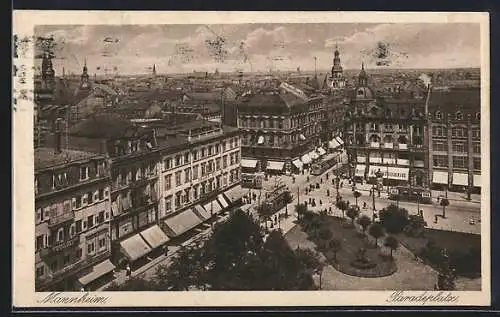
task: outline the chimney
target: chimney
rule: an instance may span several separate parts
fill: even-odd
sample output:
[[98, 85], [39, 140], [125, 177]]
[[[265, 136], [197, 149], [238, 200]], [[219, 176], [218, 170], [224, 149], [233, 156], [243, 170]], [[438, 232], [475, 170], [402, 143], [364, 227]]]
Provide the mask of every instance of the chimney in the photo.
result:
[[58, 154], [62, 152], [61, 143], [61, 130], [62, 118], [57, 118], [55, 122], [55, 128], [54, 149], [56, 154]]

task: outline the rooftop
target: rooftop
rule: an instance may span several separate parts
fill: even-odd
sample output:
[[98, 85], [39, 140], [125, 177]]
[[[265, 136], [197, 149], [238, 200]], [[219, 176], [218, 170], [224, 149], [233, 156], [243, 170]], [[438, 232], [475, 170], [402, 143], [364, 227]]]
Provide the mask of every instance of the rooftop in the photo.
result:
[[34, 154], [34, 161], [35, 171], [39, 171], [50, 168], [53, 168], [67, 164], [71, 162], [72, 163], [79, 161], [89, 160], [89, 159], [101, 157], [97, 154], [78, 150], [74, 150], [62, 149], [60, 153], [56, 153], [54, 148], [36, 148]]
[[122, 137], [126, 134], [127, 130], [133, 129], [133, 124], [129, 121], [121, 118], [117, 115], [111, 114], [101, 114], [103, 115], [93, 116], [71, 127], [69, 134], [73, 136], [95, 138], [109, 139]]
[[462, 110], [475, 111], [480, 111], [481, 107], [480, 94], [480, 90], [479, 86], [474, 88], [459, 88], [444, 90], [432, 90], [430, 95], [429, 106], [430, 111], [439, 109], [442, 111], [456, 111], [459, 106]]

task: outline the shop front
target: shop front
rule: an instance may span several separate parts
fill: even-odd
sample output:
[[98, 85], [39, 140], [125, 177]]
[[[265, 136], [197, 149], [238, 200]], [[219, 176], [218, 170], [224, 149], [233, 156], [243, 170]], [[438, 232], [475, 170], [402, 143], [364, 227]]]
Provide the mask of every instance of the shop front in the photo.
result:
[[100, 287], [113, 279], [114, 271], [116, 267], [109, 259], [107, 259], [95, 265], [84, 271], [79, 274], [78, 283], [79, 288], [83, 288], [87, 291], [92, 291], [96, 290]]
[[267, 166], [266, 170], [268, 173], [273, 174], [279, 175], [283, 174], [284, 168], [284, 162], [274, 161], [267, 161]]
[[432, 186], [434, 189], [445, 190], [449, 183], [448, 180], [448, 172], [446, 171], [433, 171], [432, 178]]
[[[126, 263], [130, 265], [132, 269], [134, 269], [142, 266], [148, 262], [146, 257], [152, 250], [151, 248], [141, 236], [140, 234], [136, 234], [120, 242], [120, 249], [121, 253], [125, 256]], [[120, 264], [121, 266], [125, 264], [122, 259]]]
[[368, 178], [372, 180], [376, 178], [378, 173], [382, 173], [383, 181], [385, 186], [404, 186], [408, 185], [409, 181], [409, 168], [397, 167], [392, 167], [377, 165], [370, 165], [369, 169]]

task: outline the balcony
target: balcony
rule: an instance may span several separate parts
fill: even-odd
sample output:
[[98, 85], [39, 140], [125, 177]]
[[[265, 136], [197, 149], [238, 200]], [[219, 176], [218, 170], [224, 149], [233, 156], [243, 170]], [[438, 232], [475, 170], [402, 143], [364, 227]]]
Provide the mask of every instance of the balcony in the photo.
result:
[[50, 216], [48, 224], [50, 228], [51, 227], [63, 224], [64, 223], [74, 220], [75, 216], [74, 211], [70, 211], [58, 216], [51, 217]]

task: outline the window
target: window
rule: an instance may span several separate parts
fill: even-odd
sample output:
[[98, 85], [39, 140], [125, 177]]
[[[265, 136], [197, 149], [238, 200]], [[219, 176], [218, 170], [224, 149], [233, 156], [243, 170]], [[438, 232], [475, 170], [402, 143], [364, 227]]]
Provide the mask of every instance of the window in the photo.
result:
[[215, 165], [216, 170], [219, 170], [220, 168], [220, 158], [216, 158], [215, 160], [215, 164], [216, 166]]
[[432, 128], [432, 132], [433, 136], [439, 136], [443, 137], [447, 135], [446, 134], [447, 132], [445, 127], [441, 126], [433, 126]]
[[448, 156], [444, 155], [434, 155], [433, 158], [433, 166], [438, 167], [448, 167]]
[[195, 185], [193, 188], [193, 199], [196, 200], [199, 198], [198, 192], [199, 190], [199, 185]]
[[100, 211], [102, 212], [99, 212], [98, 219], [98, 223], [103, 223], [105, 220], [104, 216], [105, 212], [104, 211]]
[[35, 183], [34, 187], [35, 191], [35, 195], [38, 194], [39, 190], [39, 183], [37, 178], [35, 176]]
[[432, 146], [434, 151], [448, 151], [448, 143], [445, 141], [433, 141], [433, 142]]
[[70, 231], [69, 233], [70, 237], [74, 237], [75, 233], [75, 226], [73, 223], [70, 227]]
[[181, 206], [181, 201], [182, 191], [181, 193], [180, 191], [175, 194], [175, 207], [177, 208]]
[[106, 248], [106, 240], [104, 238], [100, 238], [98, 243], [99, 245], [99, 250], [101, 250]]
[[479, 139], [480, 139], [480, 129], [478, 128], [472, 128], [472, 138]]
[[63, 263], [65, 266], [69, 264], [70, 260], [70, 256], [69, 255], [65, 255], [63, 259]]
[[181, 171], [177, 171], [175, 174], [175, 180], [176, 186], [180, 186], [182, 184], [181, 177]]
[[194, 161], [198, 160], [198, 156], [199, 152], [196, 150], [194, 150], [193, 153], [193, 161]]
[[189, 182], [191, 180], [190, 177], [190, 168], [186, 168], [184, 171], [185, 177], [185, 182]]
[[467, 168], [467, 157], [463, 156], [453, 156], [453, 167], [456, 168]]
[[55, 260], [50, 264], [50, 268], [52, 272], [53, 272], [57, 271], [58, 267], [58, 263], [57, 259]]
[[175, 166], [179, 166], [182, 165], [182, 157], [181, 155], [177, 155], [175, 158]]
[[481, 158], [475, 158], [477, 157], [473, 158], [473, 169], [476, 170], [481, 170]]
[[460, 142], [454, 141], [452, 143], [452, 148], [454, 152], [462, 153], [466, 153], [467, 151], [466, 146], [464, 142]]
[[227, 155], [224, 155], [223, 158], [222, 168], [224, 169], [227, 168]]
[[41, 208], [38, 208], [36, 211], [36, 224], [38, 224], [42, 222], [43, 220], [43, 212]]
[[92, 215], [90, 216], [88, 216], [87, 219], [87, 226], [88, 228], [92, 228], [94, 225], [94, 216]]
[[57, 180], [55, 175], [52, 175], [52, 188], [55, 189], [56, 187], [56, 180]]
[[82, 257], [83, 251], [81, 248], [77, 248], [76, 252], [75, 253], [76, 259], [80, 259]]
[[183, 203], [188, 203], [190, 200], [190, 189], [188, 188], [189, 189], [185, 189], [183, 197]]
[[192, 169], [192, 179], [194, 180], [198, 179], [198, 173], [199, 167], [198, 165], [194, 165]]
[[203, 159], [206, 155], [206, 150], [207, 149], [203, 148], [201, 150], [201, 156]]
[[208, 148], [208, 154], [209, 156], [213, 154], [213, 146], [210, 145]]
[[81, 232], [82, 230], [82, 220], [79, 220], [75, 222], [75, 226], [76, 232], [77, 234]]
[[456, 118], [456, 120], [463, 120], [463, 113], [459, 111], [457, 111], [455, 116]]
[[189, 163], [190, 158], [189, 157], [189, 152], [188, 152], [184, 154], [184, 161], [186, 164]]
[[98, 195], [98, 199], [101, 200], [105, 199], [104, 198], [104, 189], [102, 188], [100, 189], [99, 190]]
[[452, 128], [452, 136], [455, 137], [465, 137], [467, 136], [465, 128], [457, 127], [456, 128]]
[[225, 151], [226, 151], [226, 141], [223, 141], [222, 144], [222, 150]]
[[166, 212], [170, 212], [172, 209], [172, 196], [169, 196], [165, 198], [165, 208]]
[[45, 272], [45, 268], [43, 265], [36, 268], [36, 277], [39, 278], [44, 276]]
[[96, 243], [92, 242], [88, 244], [87, 247], [88, 254], [93, 254], [95, 251], [95, 244]]
[[164, 160], [164, 169], [167, 170], [172, 168], [172, 159], [170, 158], [168, 158]]
[[481, 152], [481, 147], [479, 142], [475, 142], [472, 144], [473, 148], [473, 153], [478, 154], [482, 153]]
[[64, 230], [65, 229], [61, 228], [59, 230], [58, 228], [56, 239], [57, 237], [57, 242], [62, 242], [64, 239]]
[[88, 179], [89, 175], [88, 174], [88, 167], [84, 166], [86, 167], [81, 167], [80, 170], [80, 180], [84, 180]]
[[45, 247], [44, 244], [44, 235], [40, 235], [36, 237], [35, 246], [35, 247], [37, 251]]
[[169, 174], [165, 176], [165, 190], [170, 190], [172, 187], [171, 180], [172, 182], [172, 174]]
[[440, 111], [436, 111], [435, 116], [435, 118], [439, 120], [442, 119], [442, 115]]
[[93, 194], [94, 193], [91, 192], [87, 193], [88, 199], [88, 204], [92, 204], [93, 202]]
[[215, 152], [217, 155], [220, 151], [220, 144], [216, 144], [215, 147]]

